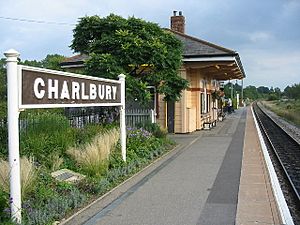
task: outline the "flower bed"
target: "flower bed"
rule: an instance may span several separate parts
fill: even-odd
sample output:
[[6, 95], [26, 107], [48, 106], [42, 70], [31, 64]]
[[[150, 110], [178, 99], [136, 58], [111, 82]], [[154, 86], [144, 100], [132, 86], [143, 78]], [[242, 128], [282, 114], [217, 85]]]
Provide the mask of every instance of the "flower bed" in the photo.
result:
[[[25, 136], [21, 136], [21, 155], [29, 157], [33, 156], [35, 160], [34, 164], [38, 175], [29, 192], [22, 198], [22, 214], [23, 224], [50, 224], [67, 216], [87, 204], [93, 199], [102, 195], [134, 174], [143, 168], [165, 152], [169, 150], [175, 144], [166, 138], [166, 133], [160, 129], [158, 125], [154, 124], [148, 124], [139, 128], [127, 128], [127, 159], [126, 163], [122, 161], [120, 144], [112, 145], [109, 156], [103, 160], [103, 166], [99, 167], [102, 170], [98, 172], [91, 172], [85, 168], [85, 163], [79, 163], [71, 156], [67, 153], [69, 148], [76, 146], [80, 150], [82, 146], [88, 145], [95, 142], [95, 137], [99, 136], [99, 133], [105, 133], [117, 126], [111, 125], [107, 126], [91, 125], [83, 129], [76, 129], [69, 127], [64, 123], [64, 119], [61, 117], [57, 128], [52, 120], [51, 128], [46, 129], [46, 131], [40, 130], [38, 133], [34, 132], [27, 132]], [[51, 177], [51, 173], [55, 169], [60, 169], [65, 168], [70, 169], [85, 176], [85, 178], [75, 183], [70, 183], [58, 181]], [[0, 187], [0, 224], [9, 224], [9, 195]], [[52, 139], [60, 135], [64, 136], [67, 139], [65, 143], [62, 137], [57, 140]], [[63, 133], [59, 134], [59, 127], [63, 127]], [[46, 122], [47, 118], [43, 117]]]

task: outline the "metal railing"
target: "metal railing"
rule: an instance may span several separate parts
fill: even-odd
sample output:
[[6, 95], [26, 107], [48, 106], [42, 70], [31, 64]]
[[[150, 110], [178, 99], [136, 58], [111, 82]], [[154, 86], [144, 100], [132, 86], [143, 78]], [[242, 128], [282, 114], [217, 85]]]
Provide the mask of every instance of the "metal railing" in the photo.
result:
[[[118, 120], [118, 114], [114, 113], [92, 112], [83, 112], [79, 113], [66, 114], [66, 116], [69, 121], [70, 125], [77, 128], [82, 128], [88, 124], [99, 124], [110, 123]], [[155, 113], [153, 109], [126, 109], [126, 126], [135, 127], [142, 123], [148, 122], [155, 123], [156, 121], [156, 117]], [[37, 121], [32, 117], [29, 119], [25, 117], [21, 118], [19, 122], [20, 130], [25, 130], [29, 124], [33, 124], [38, 126], [39, 121]], [[7, 121], [4, 117], [4, 119], [0, 119], [0, 128], [7, 128]]]
[[155, 119], [156, 119], [154, 110], [152, 109], [126, 109], [126, 114], [125, 112], [126, 118], [126, 126], [135, 127], [139, 124], [147, 122], [155, 123], [156, 122]]

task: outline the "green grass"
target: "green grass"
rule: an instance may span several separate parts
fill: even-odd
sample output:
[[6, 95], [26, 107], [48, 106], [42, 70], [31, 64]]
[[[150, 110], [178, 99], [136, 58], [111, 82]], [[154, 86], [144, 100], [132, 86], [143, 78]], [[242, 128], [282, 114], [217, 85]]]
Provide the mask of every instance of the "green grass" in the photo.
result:
[[282, 117], [288, 121], [300, 127], [300, 100], [277, 100], [275, 101], [264, 101], [263, 103], [265, 107], [269, 109], [275, 113], [279, 116]]
[[86, 172], [89, 175], [101, 175], [103, 170], [105, 171], [108, 164], [107, 162], [111, 153], [115, 147], [119, 139], [120, 133], [119, 128], [115, 128], [106, 132], [96, 135], [94, 139], [89, 143], [82, 146], [69, 148], [67, 152], [77, 163], [77, 164], [83, 168], [82, 170]]
[[[22, 198], [24, 198], [34, 189], [36, 180], [38, 175], [37, 170], [34, 164], [34, 159], [32, 158], [22, 157], [20, 160], [20, 167], [21, 185], [22, 191], [21, 189]], [[4, 160], [0, 159], [0, 187], [4, 192], [9, 193], [9, 189], [10, 169], [9, 162]]]

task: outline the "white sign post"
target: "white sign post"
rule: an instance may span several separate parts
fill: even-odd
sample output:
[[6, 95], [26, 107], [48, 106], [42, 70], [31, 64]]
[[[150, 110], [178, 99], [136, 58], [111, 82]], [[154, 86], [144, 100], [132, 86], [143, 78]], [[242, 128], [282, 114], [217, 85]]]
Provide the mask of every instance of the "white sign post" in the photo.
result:
[[10, 176], [10, 197], [11, 215], [14, 222], [21, 223], [21, 195], [20, 172], [20, 168], [19, 145], [19, 123], [18, 125], [19, 118], [18, 95], [18, 82], [17, 65], [19, 53], [12, 49], [5, 52], [4, 55], [6, 56], [7, 82], [7, 97], [8, 131], [8, 144], [9, 154]]
[[121, 143], [122, 159], [126, 162], [126, 127], [125, 114], [125, 76], [124, 74], [120, 74], [118, 77], [121, 82], [121, 96], [124, 96], [122, 99], [121, 97], [120, 115], [120, 125], [121, 135], [120, 139]]
[[12, 218], [16, 223], [21, 224], [21, 187], [20, 168], [19, 145], [19, 114], [20, 110], [28, 108], [47, 108], [70, 107], [110, 106], [120, 106], [120, 138], [122, 155], [122, 159], [126, 162], [126, 134], [125, 111], [125, 74], [119, 74], [119, 81], [86, 76], [76, 74], [19, 65], [17, 64], [20, 53], [12, 49], [4, 53], [6, 57], [7, 79], [7, 96], [8, 118], [8, 144], [10, 172], [10, 198], [11, 214]]

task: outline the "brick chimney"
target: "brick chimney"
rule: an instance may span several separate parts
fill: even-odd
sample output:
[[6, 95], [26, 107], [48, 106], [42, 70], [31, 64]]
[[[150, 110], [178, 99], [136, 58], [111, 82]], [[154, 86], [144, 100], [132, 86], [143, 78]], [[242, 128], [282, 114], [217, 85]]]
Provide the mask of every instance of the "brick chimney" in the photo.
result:
[[185, 18], [182, 14], [182, 11], [179, 11], [179, 15], [177, 15], [177, 11], [173, 11], [173, 16], [171, 16], [171, 30], [173, 30], [181, 33], [185, 33]]

